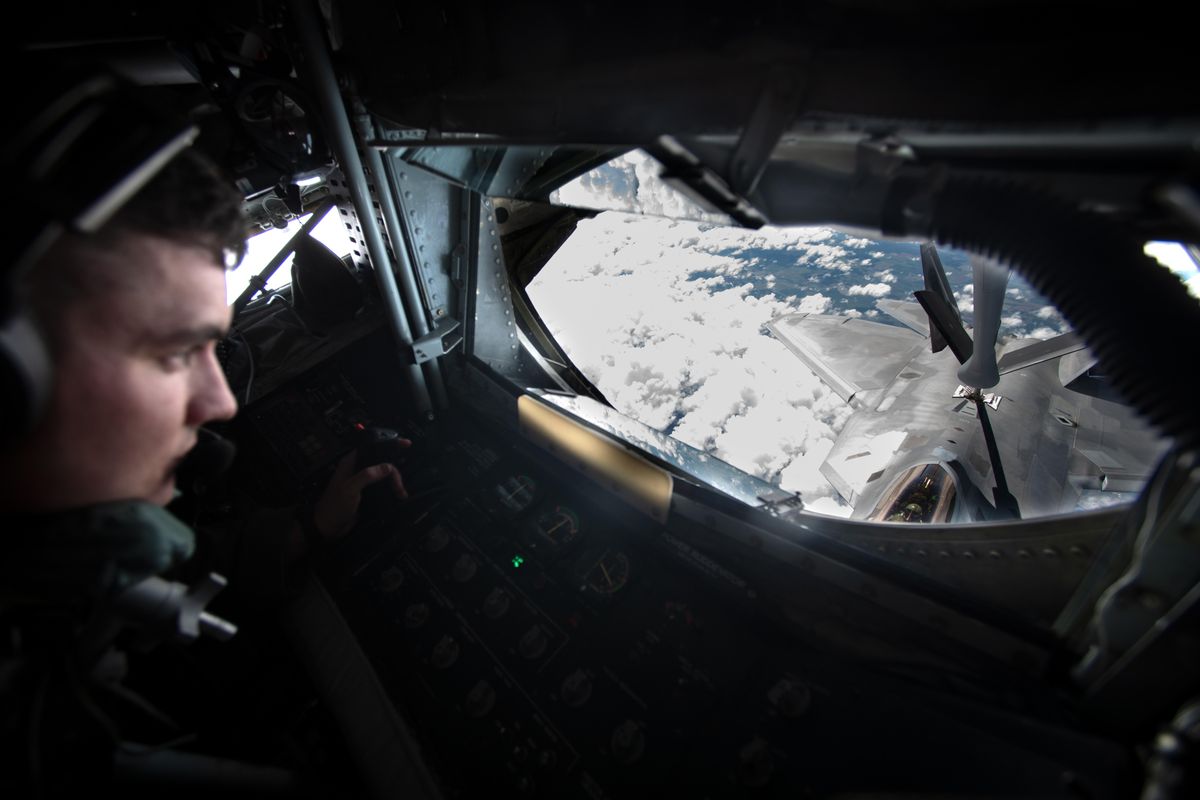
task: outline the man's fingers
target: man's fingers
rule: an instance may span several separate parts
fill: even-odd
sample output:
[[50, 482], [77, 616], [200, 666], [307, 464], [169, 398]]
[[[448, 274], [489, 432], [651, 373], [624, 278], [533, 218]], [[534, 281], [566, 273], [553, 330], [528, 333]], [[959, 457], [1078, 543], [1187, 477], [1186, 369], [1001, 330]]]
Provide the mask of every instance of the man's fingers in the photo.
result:
[[331, 480], [345, 479], [352, 473], [357, 454], [352, 450], [341, 458], [336, 466]]
[[393, 490], [399, 498], [407, 498], [408, 496], [400, 471], [394, 466], [387, 463], [383, 463], [366, 468], [354, 475], [350, 482], [356, 492], [360, 493], [368, 486], [390, 478]]
[[354, 474], [350, 480], [350, 484], [356, 492], [360, 492], [366, 487], [385, 479], [390, 475], [398, 472], [391, 464], [383, 463], [368, 467]]

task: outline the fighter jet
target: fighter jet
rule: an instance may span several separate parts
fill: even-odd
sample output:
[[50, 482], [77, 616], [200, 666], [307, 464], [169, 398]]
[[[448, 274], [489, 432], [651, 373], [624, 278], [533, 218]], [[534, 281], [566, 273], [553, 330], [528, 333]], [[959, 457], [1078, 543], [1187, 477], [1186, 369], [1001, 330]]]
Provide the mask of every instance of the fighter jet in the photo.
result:
[[798, 313], [781, 316], [768, 324], [769, 331], [845, 401], [855, 408], [820, 470], [853, 509], [852, 518], [894, 522], [961, 522], [1041, 516], [1119, 501], [1140, 488], [1167, 446], [1114, 395], [1079, 337], [1072, 331], [1047, 340], [1010, 338], [996, 345], [1009, 270], [988, 258], [973, 256], [975, 312], [973, 338], [963, 322], [935, 246], [923, 243], [920, 250], [925, 289], [914, 293], [917, 301], [881, 300], [877, 306], [906, 327], [842, 316]]

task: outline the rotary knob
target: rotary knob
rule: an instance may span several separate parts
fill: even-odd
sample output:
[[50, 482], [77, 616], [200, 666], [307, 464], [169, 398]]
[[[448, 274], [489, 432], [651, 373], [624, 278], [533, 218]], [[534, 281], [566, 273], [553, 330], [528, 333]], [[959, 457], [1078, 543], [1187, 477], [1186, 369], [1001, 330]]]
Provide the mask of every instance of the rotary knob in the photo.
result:
[[424, 541], [424, 548], [426, 552], [433, 553], [439, 552], [445, 548], [449, 542], [450, 537], [450, 533], [448, 529], [441, 525], [437, 525], [429, 532]]
[[521, 637], [518, 647], [521, 654], [527, 659], [534, 660], [541, 657], [546, 651], [548, 644], [548, 638], [544, 630], [538, 625], [534, 625]]
[[413, 603], [406, 608], [404, 615], [404, 626], [410, 630], [415, 630], [423, 626], [430, 616], [430, 610], [428, 605], [424, 603]]
[[765, 786], [770, 780], [773, 773], [774, 765], [767, 740], [760, 738], [755, 738], [741, 748], [738, 754], [737, 767], [737, 775], [742, 784], [751, 788], [759, 788]]
[[485, 599], [483, 607], [484, 614], [487, 618], [495, 620], [504, 616], [510, 608], [511, 602], [511, 596], [503, 588], [495, 587], [488, 595]]
[[582, 669], [573, 672], [563, 680], [561, 688], [561, 695], [564, 703], [569, 707], [578, 708], [586, 703], [592, 692], [592, 681]]
[[495, 705], [496, 699], [496, 692], [489, 682], [485, 680], [480, 680], [474, 685], [465, 698], [464, 709], [467, 716], [478, 719], [487, 715]]
[[447, 634], [442, 637], [434, 647], [431, 656], [431, 663], [439, 669], [446, 669], [453, 665], [457, 660], [460, 652], [460, 647], [456, 640], [451, 635]]
[[642, 757], [645, 749], [645, 735], [641, 727], [637, 722], [627, 719], [615, 728], [610, 739], [611, 752], [615, 760], [624, 765], [632, 765]]
[[381, 574], [378, 583], [380, 590], [386, 593], [392, 593], [401, 587], [405, 580], [404, 574], [401, 568], [397, 566], [391, 566]]
[[812, 702], [812, 693], [810, 688], [802, 682], [787, 678], [778, 681], [768, 692], [768, 698], [770, 702], [784, 717], [793, 718], [799, 718], [807, 712]]
[[459, 583], [466, 583], [476, 574], [478, 567], [478, 562], [472, 555], [463, 553], [456, 562], [453, 568], [452, 573], [454, 580]]

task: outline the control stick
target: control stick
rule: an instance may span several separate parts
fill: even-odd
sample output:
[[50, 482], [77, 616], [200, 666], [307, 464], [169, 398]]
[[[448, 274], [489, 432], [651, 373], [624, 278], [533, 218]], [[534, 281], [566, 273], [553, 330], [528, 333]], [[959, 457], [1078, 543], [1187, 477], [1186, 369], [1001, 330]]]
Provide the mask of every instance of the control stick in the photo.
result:
[[[366, 427], [361, 430], [357, 447], [355, 463], [355, 470], [360, 471], [368, 467], [383, 463], [390, 463], [399, 470], [402, 469], [402, 456], [404, 449], [411, 445], [409, 441], [403, 438], [394, 430], [381, 427]], [[384, 480], [366, 487], [363, 491], [359, 511], [359, 521], [372, 520], [392, 514], [397, 510], [398, 498], [390, 480]]]

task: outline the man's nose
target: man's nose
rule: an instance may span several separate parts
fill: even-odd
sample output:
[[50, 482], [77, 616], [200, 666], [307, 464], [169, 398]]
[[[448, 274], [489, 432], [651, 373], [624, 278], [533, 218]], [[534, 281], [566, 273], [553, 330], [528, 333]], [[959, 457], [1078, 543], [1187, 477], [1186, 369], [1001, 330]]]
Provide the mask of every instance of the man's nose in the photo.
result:
[[189, 423], [197, 426], [212, 421], [232, 418], [237, 413], [237, 402], [229, 386], [214, 352], [210, 349], [206, 354], [196, 375], [188, 412]]

